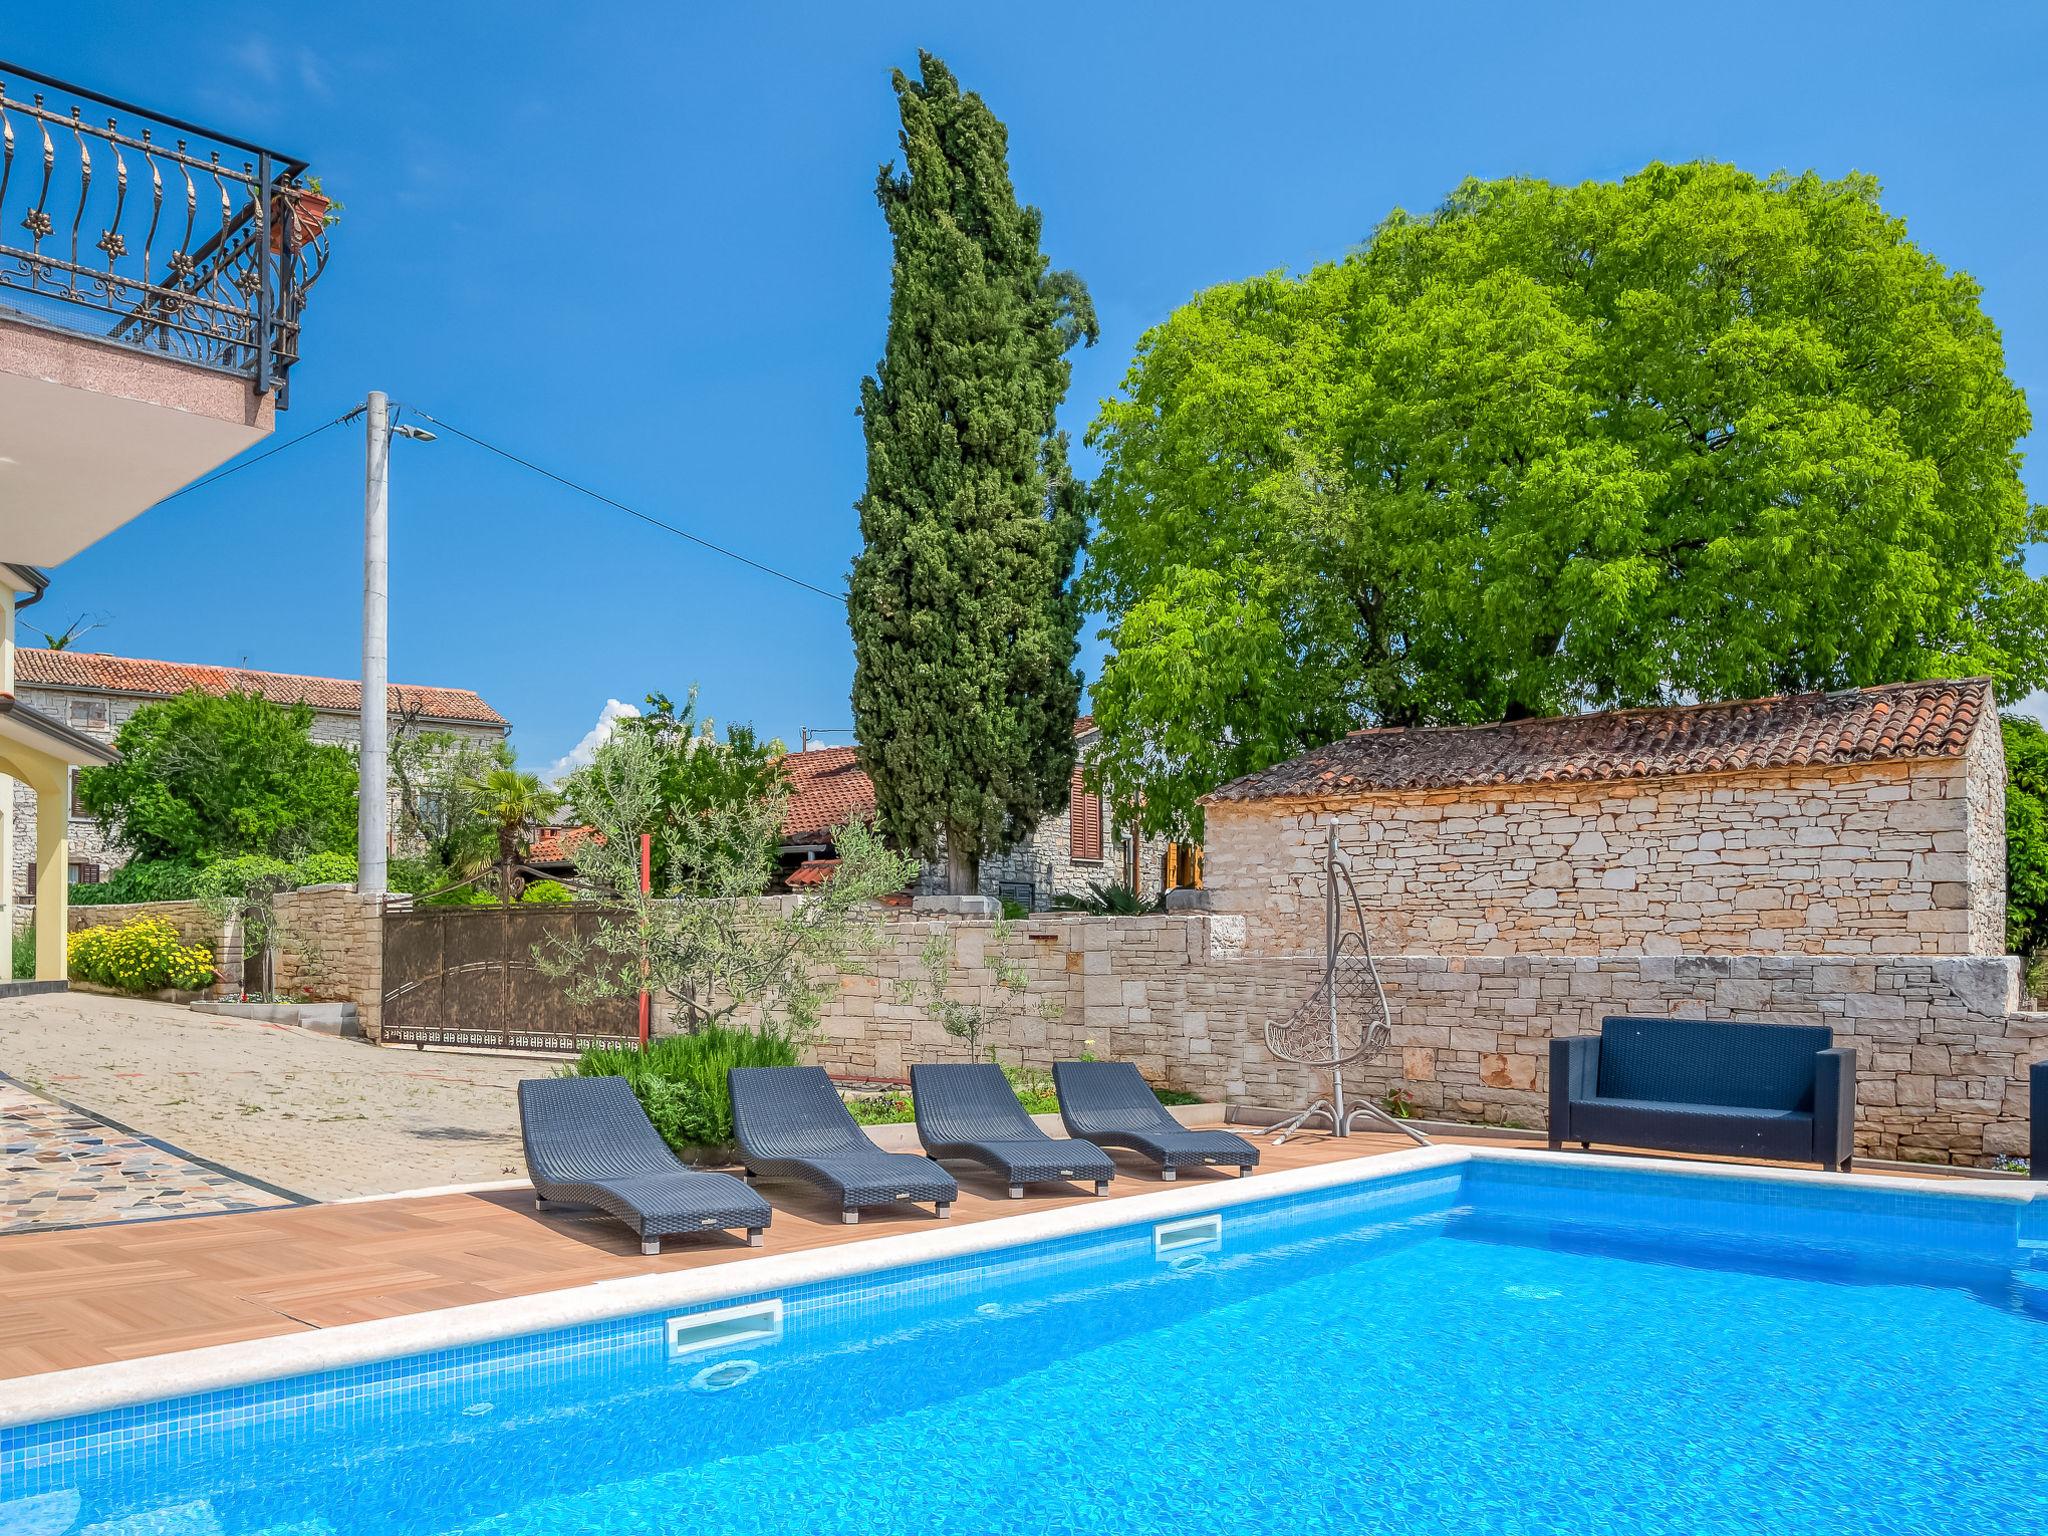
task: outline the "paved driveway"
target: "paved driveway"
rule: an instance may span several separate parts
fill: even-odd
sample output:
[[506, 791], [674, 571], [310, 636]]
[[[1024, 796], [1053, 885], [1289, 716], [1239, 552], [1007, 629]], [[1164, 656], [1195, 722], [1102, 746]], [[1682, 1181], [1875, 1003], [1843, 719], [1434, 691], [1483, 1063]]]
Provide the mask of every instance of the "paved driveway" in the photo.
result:
[[283, 1026], [195, 1014], [180, 1006], [77, 993], [0, 999], [0, 1071], [28, 1088], [270, 1185], [318, 1200], [523, 1176], [514, 1089], [518, 1079], [551, 1073], [554, 1062], [380, 1048]]

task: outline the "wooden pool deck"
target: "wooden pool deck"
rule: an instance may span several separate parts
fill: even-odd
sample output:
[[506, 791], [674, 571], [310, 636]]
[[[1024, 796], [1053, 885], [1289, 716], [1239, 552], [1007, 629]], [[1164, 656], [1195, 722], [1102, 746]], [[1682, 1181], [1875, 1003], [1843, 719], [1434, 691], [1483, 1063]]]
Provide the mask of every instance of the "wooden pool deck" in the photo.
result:
[[[526, 1188], [388, 1198], [0, 1237], [0, 1380], [514, 1297], [662, 1270], [680, 1270], [852, 1242], [917, 1229], [937, 1221], [927, 1209], [883, 1209], [848, 1227], [832, 1204], [793, 1184], [763, 1186], [776, 1214], [762, 1250], [732, 1236], [672, 1239], [658, 1257], [642, 1257], [627, 1227], [592, 1213], [537, 1213]], [[1309, 1133], [1278, 1147], [1260, 1135], [1263, 1173], [1387, 1155], [1414, 1144], [1389, 1132], [1340, 1138]], [[1010, 1200], [1000, 1179], [955, 1167], [962, 1191], [952, 1222], [977, 1223], [1094, 1198], [1080, 1190]], [[1195, 1170], [1171, 1185], [1121, 1152], [1109, 1200], [1235, 1178], [1233, 1174]]]
[[[0, 1237], [0, 1379], [496, 1300], [660, 1270], [676, 1270], [858, 1241], [935, 1223], [929, 1209], [871, 1211], [856, 1227], [843, 1224], [836, 1206], [793, 1184], [763, 1185], [776, 1213], [761, 1250], [734, 1236], [671, 1239], [659, 1257], [642, 1258], [634, 1235], [616, 1221], [580, 1212], [537, 1214], [527, 1189], [403, 1197]], [[951, 1222], [976, 1223], [1092, 1198], [1083, 1187], [1061, 1196], [1054, 1186], [1011, 1201], [1000, 1180], [955, 1167], [962, 1191]], [[1261, 1137], [1263, 1172], [1384, 1154], [1413, 1145], [1397, 1135], [1307, 1136], [1278, 1147]], [[1119, 1153], [1120, 1172], [1108, 1200], [1211, 1181], [1233, 1182], [1233, 1174], [1194, 1172], [1169, 1185]]]

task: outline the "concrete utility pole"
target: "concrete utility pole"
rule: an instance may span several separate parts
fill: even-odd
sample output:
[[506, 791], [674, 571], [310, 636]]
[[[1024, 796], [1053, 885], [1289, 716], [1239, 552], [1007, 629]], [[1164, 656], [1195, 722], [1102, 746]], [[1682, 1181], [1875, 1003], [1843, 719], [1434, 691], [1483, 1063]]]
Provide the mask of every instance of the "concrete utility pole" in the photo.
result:
[[382, 896], [387, 890], [388, 820], [388, 512], [390, 427], [387, 395], [374, 390], [367, 397], [362, 667], [360, 713], [358, 859], [358, 892]]
[[437, 434], [412, 425], [393, 425], [388, 399], [383, 391], [371, 391], [362, 410], [366, 420], [365, 528], [359, 771], [358, 892], [382, 897], [388, 889], [389, 809], [388, 694], [388, 614], [389, 570], [388, 518], [390, 442], [394, 436], [432, 443]]

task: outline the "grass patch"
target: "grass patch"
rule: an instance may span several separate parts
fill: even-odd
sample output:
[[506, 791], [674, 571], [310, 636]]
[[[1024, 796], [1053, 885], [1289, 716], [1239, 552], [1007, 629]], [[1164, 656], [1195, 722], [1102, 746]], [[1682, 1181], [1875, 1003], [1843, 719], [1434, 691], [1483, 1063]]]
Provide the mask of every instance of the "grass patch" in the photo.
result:
[[[857, 1095], [846, 1100], [849, 1111], [858, 1123], [868, 1125], [908, 1123], [914, 1120], [914, 1103], [911, 1093], [907, 1089], [895, 1092]], [[1037, 1069], [1005, 1065], [1002, 1070], [1025, 1111], [1033, 1115], [1058, 1113], [1058, 1101], [1051, 1073]], [[1164, 1106], [1192, 1105], [1204, 1102], [1198, 1095], [1180, 1090], [1154, 1088], [1155, 1095]]]

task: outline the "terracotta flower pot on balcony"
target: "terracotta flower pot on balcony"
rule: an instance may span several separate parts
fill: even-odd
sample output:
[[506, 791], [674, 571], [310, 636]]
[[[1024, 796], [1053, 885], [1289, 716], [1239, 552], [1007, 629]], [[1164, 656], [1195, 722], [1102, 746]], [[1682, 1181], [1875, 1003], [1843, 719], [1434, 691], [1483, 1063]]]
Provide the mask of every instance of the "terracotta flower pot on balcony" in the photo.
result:
[[332, 204], [332, 200], [321, 192], [299, 188], [291, 197], [279, 196], [273, 198], [270, 225], [270, 249], [274, 252], [283, 252], [285, 219], [290, 217], [294, 249], [304, 249], [319, 237], [326, 225]]

